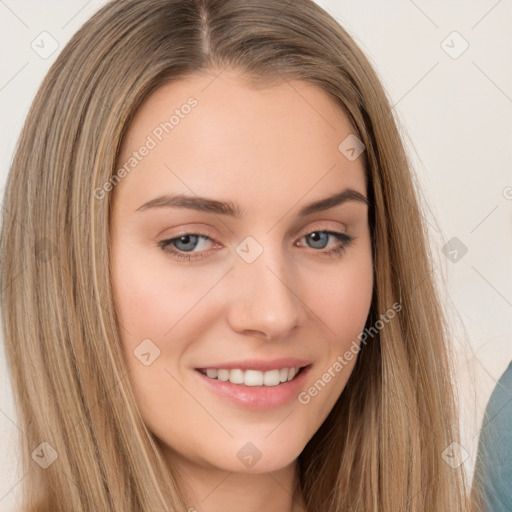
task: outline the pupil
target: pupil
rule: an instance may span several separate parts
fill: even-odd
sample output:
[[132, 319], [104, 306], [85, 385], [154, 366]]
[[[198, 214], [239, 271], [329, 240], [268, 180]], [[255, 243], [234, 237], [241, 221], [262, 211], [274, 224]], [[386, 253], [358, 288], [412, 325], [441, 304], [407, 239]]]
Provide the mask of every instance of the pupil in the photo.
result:
[[179, 249], [183, 251], [192, 251], [197, 243], [197, 239], [198, 237], [194, 235], [183, 235], [185, 236], [181, 236], [177, 241], [176, 239], [176, 245], [182, 243], [186, 245], [191, 244], [194, 246], [192, 247], [184, 247], [186, 248], [176, 247]]
[[314, 232], [309, 235], [310, 240], [311, 240], [315, 243], [322, 242], [322, 238], [324, 239], [320, 246], [315, 246], [315, 248], [324, 248], [326, 244], [327, 240], [327, 233], [321, 232]]

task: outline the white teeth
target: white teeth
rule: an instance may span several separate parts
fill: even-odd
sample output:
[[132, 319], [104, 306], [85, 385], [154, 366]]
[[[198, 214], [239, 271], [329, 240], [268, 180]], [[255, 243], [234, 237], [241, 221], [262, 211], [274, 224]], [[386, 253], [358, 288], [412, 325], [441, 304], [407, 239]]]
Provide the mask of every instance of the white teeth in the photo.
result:
[[264, 380], [264, 376], [263, 372], [254, 370], [247, 370], [244, 374], [244, 384], [247, 386], [259, 386], [263, 385]]
[[229, 379], [231, 383], [238, 384], [244, 384], [244, 372], [239, 369], [235, 369], [230, 371], [230, 375]]
[[223, 381], [228, 381], [229, 379], [229, 377], [230, 371], [226, 369], [218, 369], [217, 372], [218, 372], [217, 379]]
[[217, 369], [207, 369], [206, 372], [207, 376], [211, 378], [217, 378], [217, 373], [218, 375]]
[[266, 386], [275, 386], [279, 384], [280, 384], [280, 370], [271, 370], [273, 371], [268, 371], [263, 374], [263, 384]]
[[265, 386], [272, 387], [291, 380], [296, 376], [300, 369], [295, 367], [278, 369], [263, 372], [255, 370], [227, 369], [216, 369], [210, 368], [206, 370], [201, 370], [202, 373], [213, 379], [217, 379], [223, 381], [229, 381], [234, 384], [243, 384], [247, 386]]

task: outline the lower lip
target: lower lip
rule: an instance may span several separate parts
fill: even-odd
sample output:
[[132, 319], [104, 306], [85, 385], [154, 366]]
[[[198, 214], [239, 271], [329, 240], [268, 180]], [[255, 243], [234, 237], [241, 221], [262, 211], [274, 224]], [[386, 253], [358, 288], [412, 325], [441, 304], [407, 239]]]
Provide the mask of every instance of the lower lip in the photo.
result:
[[311, 365], [305, 367], [290, 381], [274, 386], [248, 386], [210, 378], [197, 370], [195, 371], [204, 383], [214, 392], [220, 396], [229, 400], [237, 405], [248, 409], [257, 410], [262, 410], [280, 407], [285, 405], [295, 398], [296, 398], [304, 384], [307, 375], [311, 369]]

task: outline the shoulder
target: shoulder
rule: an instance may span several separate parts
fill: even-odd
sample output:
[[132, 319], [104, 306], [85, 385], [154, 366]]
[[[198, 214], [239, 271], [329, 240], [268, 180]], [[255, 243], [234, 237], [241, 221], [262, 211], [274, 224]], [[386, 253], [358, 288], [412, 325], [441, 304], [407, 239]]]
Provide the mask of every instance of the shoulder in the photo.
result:
[[485, 436], [487, 431], [499, 431], [500, 435], [504, 435], [512, 440], [512, 361], [508, 367], [497, 382], [495, 387], [492, 393], [486, 408], [482, 425], [481, 435]]
[[512, 510], [512, 490], [509, 485], [512, 480], [512, 361], [498, 381], [492, 393], [486, 408], [480, 434], [475, 472], [475, 478], [482, 487], [488, 512], [503, 512]]
[[498, 424], [502, 422], [512, 422], [512, 417], [509, 415], [512, 414], [512, 361], [498, 381], [492, 393], [485, 411], [485, 420]]

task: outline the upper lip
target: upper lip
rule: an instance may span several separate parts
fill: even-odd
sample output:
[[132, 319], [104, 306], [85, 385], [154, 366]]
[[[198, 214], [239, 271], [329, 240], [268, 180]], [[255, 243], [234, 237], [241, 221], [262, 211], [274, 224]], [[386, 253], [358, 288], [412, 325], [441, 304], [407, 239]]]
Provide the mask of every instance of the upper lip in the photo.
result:
[[236, 361], [224, 362], [216, 364], [208, 364], [207, 366], [196, 368], [197, 369], [233, 369], [252, 370], [267, 371], [277, 369], [296, 367], [298, 368], [307, 366], [311, 364], [310, 361], [294, 358], [280, 358], [278, 359], [269, 360], [253, 359], [248, 359]]

